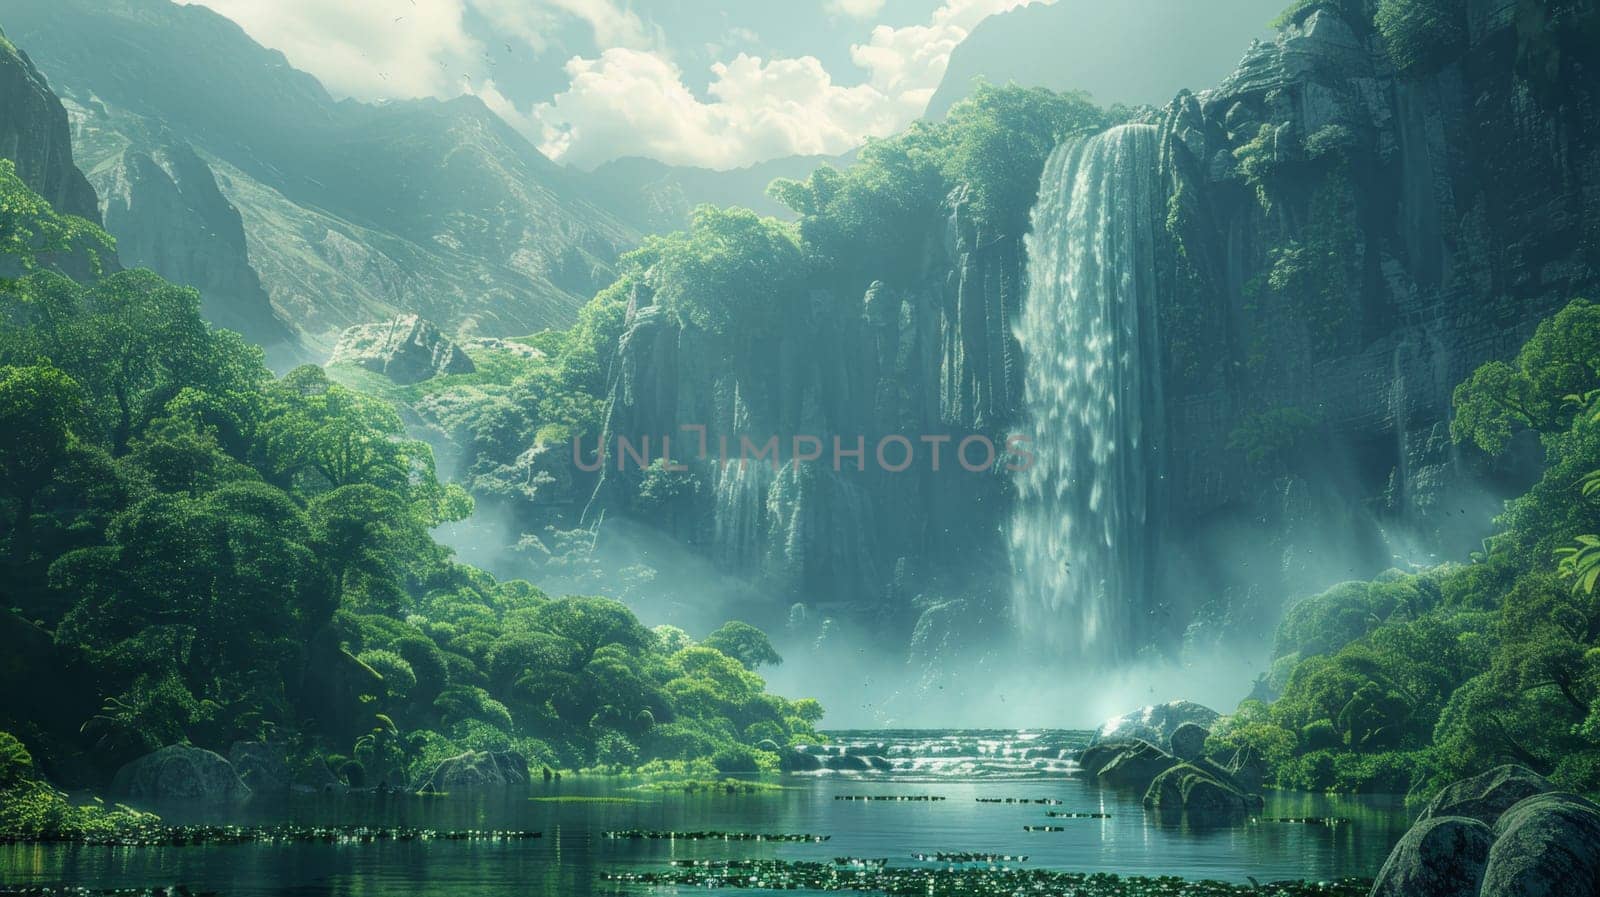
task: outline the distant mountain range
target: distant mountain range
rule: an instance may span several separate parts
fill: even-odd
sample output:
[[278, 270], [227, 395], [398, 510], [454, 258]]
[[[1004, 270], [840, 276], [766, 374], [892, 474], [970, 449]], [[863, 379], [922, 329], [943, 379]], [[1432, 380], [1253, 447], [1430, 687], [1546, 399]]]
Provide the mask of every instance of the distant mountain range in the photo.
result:
[[1030, 4], [984, 19], [957, 48], [925, 114], [929, 119], [942, 119], [953, 105], [970, 94], [975, 79], [981, 77], [999, 86], [1014, 81], [1023, 86], [1086, 91], [1100, 104], [1165, 105], [1183, 88], [1198, 89], [1216, 84], [1238, 64], [1242, 50], [1254, 38], [1270, 38], [1270, 24], [1289, 3], [1283, 0], [1061, 0], [1053, 5]]
[[[474, 97], [369, 104], [334, 100], [316, 80], [249, 38], [237, 25], [203, 7], [175, 5], [167, 0], [0, 0], [0, 26], [37, 64], [72, 111], [78, 163], [100, 190], [108, 227], [125, 247], [125, 262], [150, 265], [169, 278], [210, 290], [226, 311], [210, 317], [268, 345], [285, 337], [320, 353], [342, 328], [406, 311], [420, 313], [454, 331], [504, 335], [569, 324], [583, 301], [608, 280], [614, 258], [640, 238], [638, 229], [584, 197], [586, 177], [551, 162]], [[244, 271], [221, 271], [227, 258], [254, 270], [257, 283]], [[237, 214], [245, 245], [222, 247], [240, 235], [230, 220]], [[262, 310], [257, 287], [265, 291], [271, 308]]]

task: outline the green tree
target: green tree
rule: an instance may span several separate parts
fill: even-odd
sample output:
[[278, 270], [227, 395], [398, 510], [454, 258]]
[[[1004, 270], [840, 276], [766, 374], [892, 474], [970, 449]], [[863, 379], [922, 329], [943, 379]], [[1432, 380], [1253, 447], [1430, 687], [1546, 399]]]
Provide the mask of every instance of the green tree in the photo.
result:
[[729, 621], [705, 637], [700, 643], [705, 647], [714, 649], [737, 660], [748, 669], [754, 670], [763, 665], [780, 665], [784, 661], [774, 648], [766, 634], [759, 629], [741, 621]]

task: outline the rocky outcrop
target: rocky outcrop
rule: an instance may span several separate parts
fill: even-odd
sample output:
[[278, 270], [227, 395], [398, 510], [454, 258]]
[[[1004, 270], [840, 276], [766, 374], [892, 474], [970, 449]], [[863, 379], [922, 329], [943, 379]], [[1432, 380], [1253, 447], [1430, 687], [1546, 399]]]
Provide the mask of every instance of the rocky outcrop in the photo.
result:
[[1370, 897], [1477, 897], [1482, 884], [1484, 868], [1493, 838], [1491, 827], [1476, 819], [1451, 816], [1424, 819], [1411, 828], [1392, 851], [1377, 877]]
[[1456, 784], [1444, 790], [1390, 854], [1375, 883], [1372, 897], [1436, 897], [1577, 897], [1600, 893], [1600, 806], [1575, 794], [1555, 790], [1544, 779], [1521, 767], [1506, 766]]
[[443, 374], [470, 373], [476, 368], [468, 355], [431, 323], [415, 315], [402, 315], [388, 322], [355, 326], [344, 331], [328, 360], [328, 365], [352, 365], [385, 375], [398, 384], [411, 384]]
[[1542, 776], [1532, 770], [1520, 765], [1505, 765], [1473, 777], [1447, 786], [1429, 802], [1419, 818], [1423, 820], [1446, 816], [1467, 817], [1493, 826], [1506, 811], [1526, 798], [1555, 790], [1555, 786]]
[[229, 751], [228, 760], [238, 776], [250, 789], [252, 793], [263, 794], [283, 793], [289, 790], [293, 781], [293, 776], [287, 763], [285, 746], [268, 742], [240, 741], [234, 743]]
[[1187, 763], [1178, 763], [1160, 774], [1150, 784], [1143, 799], [1143, 807], [1168, 818], [1181, 817], [1196, 822], [1221, 822], [1237, 820], [1251, 813], [1259, 812], [1265, 804], [1259, 795], [1246, 793], [1214, 769]]
[[1205, 743], [1209, 735], [1209, 729], [1195, 722], [1185, 722], [1177, 727], [1170, 737], [1170, 750], [1173, 755], [1184, 761], [1195, 761], [1203, 758]]
[[1511, 897], [1579, 897], [1600, 893], [1600, 806], [1571, 793], [1552, 792], [1527, 798], [1506, 811], [1494, 826], [1495, 840], [1488, 853], [1481, 894]]
[[1091, 741], [1091, 746], [1106, 741], [1121, 739], [1142, 739], [1164, 749], [1171, 747], [1173, 734], [1184, 724], [1192, 723], [1207, 730], [1221, 717], [1219, 713], [1205, 706], [1187, 700], [1175, 700], [1166, 703], [1147, 706], [1107, 721], [1097, 729]]
[[66, 111], [32, 61], [0, 31], [0, 156], [15, 161], [19, 178], [60, 212], [99, 221], [99, 209], [94, 189], [75, 165]]
[[1158, 777], [1179, 763], [1176, 758], [1150, 743], [1135, 739], [1101, 743], [1088, 749], [1080, 756], [1079, 764], [1100, 782], [1107, 785], [1144, 790]]
[[494, 752], [469, 752], [441, 761], [417, 789], [422, 793], [447, 793], [457, 791], [503, 787], [525, 784], [530, 781], [526, 758], [514, 751]]
[[116, 797], [140, 801], [222, 803], [244, 799], [251, 794], [251, 789], [242, 780], [228, 760], [213, 752], [188, 745], [172, 745], [132, 761], [121, 768], [114, 777], [110, 792]]
[[105, 227], [117, 240], [119, 256], [126, 265], [149, 268], [174, 283], [193, 287], [200, 292], [202, 316], [215, 326], [233, 330], [272, 353], [282, 352], [292, 335], [277, 316], [249, 258], [240, 213], [222, 194], [211, 169], [187, 144], [167, 133], [125, 148], [116, 159], [95, 167], [92, 180], [100, 195]]

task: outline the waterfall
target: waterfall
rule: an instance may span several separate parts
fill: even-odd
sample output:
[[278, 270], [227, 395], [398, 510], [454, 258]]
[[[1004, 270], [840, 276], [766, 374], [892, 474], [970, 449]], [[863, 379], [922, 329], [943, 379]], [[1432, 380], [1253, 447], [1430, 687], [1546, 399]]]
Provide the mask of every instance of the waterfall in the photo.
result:
[[1157, 177], [1157, 129], [1147, 125], [1127, 125], [1057, 147], [1046, 165], [1027, 243], [1029, 286], [1017, 331], [1025, 362], [1025, 430], [1033, 439], [1034, 464], [1016, 474], [1017, 502], [1009, 535], [1015, 572], [1013, 604], [1018, 630], [1052, 650], [1095, 660], [1115, 660], [1135, 647], [1137, 617], [1149, 613], [1154, 549], [1150, 516], [1155, 483], [1159, 480], [1160, 377], [1154, 302], [1156, 229], [1164, 213]]

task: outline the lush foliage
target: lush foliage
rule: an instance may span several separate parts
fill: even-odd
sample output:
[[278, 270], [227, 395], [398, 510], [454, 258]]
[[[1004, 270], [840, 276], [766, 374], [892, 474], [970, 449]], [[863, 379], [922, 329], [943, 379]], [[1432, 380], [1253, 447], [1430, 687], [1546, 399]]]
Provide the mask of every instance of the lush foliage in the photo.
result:
[[1220, 753], [1250, 747], [1267, 759], [1280, 785], [1316, 789], [1420, 791], [1503, 762], [1523, 762], [1573, 790], [1600, 791], [1600, 598], [1593, 590], [1600, 515], [1594, 471], [1600, 467], [1600, 422], [1585, 404], [1600, 385], [1600, 326], [1594, 326], [1595, 306], [1578, 299], [1538, 329], [1513, 364], [1489, 363], [1456, 392], [1456, 438], [1500, 451], [1520, 429], [1540, 432], [1548, 456], [1544, 476], [1526, 495], [1508, 503], [1497, 533], [1470, 563], [1340, 585], [1291, 609], [1278, 631], [1274, 665], [1263, 690], [1280, 695], [1272, 703], [1246, 702], [1214, 736], [1211, 747]]
[[[551, 598], [524, 581], [503, 582], [454, 561], [430, 530], [468, 515], [473, 502], [460, 487], [440, 481], [429, 446], [410, 438], [391, 404], [331, 381], [320, 368], [303, 367], [277, 380], [262, 366], [260, 351], [201, 322], [198, 295], [140, 270], [72, 281], [51, 260], [78, 241], [105, 244], [95, 225], [58, 215], [0, 167], [0, 233], [23, 235], [5, 243], [23, 275], [0, 285], [0, 512], [5, 552], [3, 623], [10, 659], [0, 667], [0, 684], [10, 695], [0, 725], [23, 738], [53, 777], [94, 782], [140, 753], [185, 740], [226, 752], [232, 741], [265, 739], [290, 745], [306, 770], [325, 760], [352, 784], [409, 781], [431, 763], [465, 749], [520, 748], [538, 763], [579, 766], [734, 755], [763, 740], [812, 739], [821, 708], [767, 694], [762, 679], [715, 646], [664, 643], [619, 602], [599, 597]], [[542, 389], [569, 397], [594, 383], [593, 342], [613, 337], [601, 304], [571, 336], [544, 345], [544, 363], [517, 380], [499, 411], [527, 403], [534, 415], [484, 429], [483, 440], [525, 446], [536, 426], [591, 424], [594, 413], [531, 400]], [[773, 662], [764, 638], [736, 628], [721, 643], [751, 662]]]

